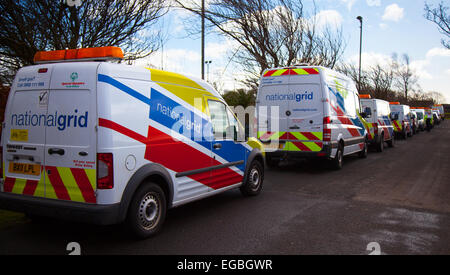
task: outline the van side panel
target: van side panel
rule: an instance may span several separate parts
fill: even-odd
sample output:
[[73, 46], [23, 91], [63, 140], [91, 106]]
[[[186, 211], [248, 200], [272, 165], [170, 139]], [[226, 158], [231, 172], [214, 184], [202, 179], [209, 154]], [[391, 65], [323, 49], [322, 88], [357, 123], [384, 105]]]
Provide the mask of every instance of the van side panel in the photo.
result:
[[328, 90], [329, 96], [329, 104], [331, 108], [331, 118], [332, 122], [331, 127], [331, 138], [333, 145], [332, 157], [334, 156], [339, 142], [344, 142], [344, 155], [352, 154], [361, 151], [364, 147], [364, 140], [367, 132], [363, 123], [364, 119], [360, 115], [360, 111], [358, 93], [354, 84], [349, 78], [330, 70], [325, 70], [325, 75], [324, 76]]

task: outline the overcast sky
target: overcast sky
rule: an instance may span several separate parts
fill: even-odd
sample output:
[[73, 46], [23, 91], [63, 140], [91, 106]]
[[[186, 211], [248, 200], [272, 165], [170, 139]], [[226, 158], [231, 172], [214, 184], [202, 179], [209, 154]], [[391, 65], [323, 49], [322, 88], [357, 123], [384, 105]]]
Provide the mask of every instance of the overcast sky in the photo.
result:
[[[450, 50], [445, 49], [441, 44], [441, 39], [445, 37], [439, 32], [436, 25], [424, 18], [424, 1], [418, 0], [399, 0], [395, 1], [381, 0], [316, 0], [317, 11], [316, 15], [320, 23], [331, 23], [337, 26], [342, 26], [347, 46], [342, 60], [357, 63], [359, 55], [359, 21], [355, 20], [358, 15], [363, 16], [363, 53], [362, 61], [363, 67], [371, 66], [377, 62], [387, 64], [393, 53], [400, 55], [408, 54], [419, 78], [419, 83], [425, 91], [438, 91], [445, 95], [450, 104]], [[168, 39], [163, 49], [152, 55], [149, 59], [140, 61], [139, 64], [148, 64], [171, 71], [192, 75], [197, 77], [201, 76], [200, 57], [200, 37], [188, 34], [183, 20], [187, 18], [195, 18], [191, 13], [179, 10], [173, 10], [164, 19], [164, 29], [167, 33]], [[206, 38], [206, 60], [212, 60], [209, 71], [209, 77], [212, 82], [220, 79], [223, 89], [232, 89], [240, 86], [237, 81], [242, 75], [237, 65], [233, 63], [232, 57], [236, 44], [210, 32]], [[436, 6], [440, 0], [427, 0], [428, 3]], [[306, 8], [309, 16], [313, 16], [312, 9]]]

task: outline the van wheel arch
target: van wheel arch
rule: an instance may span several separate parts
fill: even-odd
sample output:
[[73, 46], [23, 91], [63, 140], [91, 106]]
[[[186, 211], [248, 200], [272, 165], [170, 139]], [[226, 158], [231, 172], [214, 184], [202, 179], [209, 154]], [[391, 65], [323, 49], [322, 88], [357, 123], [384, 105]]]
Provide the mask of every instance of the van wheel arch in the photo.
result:
[[136, 171], [130, 179], [127, 184], [122, 195], [120, 203], [119, 221], [121, 222], [125, 221], [128, 211], [130, 205], [134, 196], [139, 187], [146, 183], [151, 182], [159, 186], [163, 191], [166, 197], [167, 208], [171, 208], [173, 201], [174, 192], [173, 189], [173, 182], [171, 177], [168, 171], [164, 167], [160, 165], [155, 163], [151, 163], [143, 166]]

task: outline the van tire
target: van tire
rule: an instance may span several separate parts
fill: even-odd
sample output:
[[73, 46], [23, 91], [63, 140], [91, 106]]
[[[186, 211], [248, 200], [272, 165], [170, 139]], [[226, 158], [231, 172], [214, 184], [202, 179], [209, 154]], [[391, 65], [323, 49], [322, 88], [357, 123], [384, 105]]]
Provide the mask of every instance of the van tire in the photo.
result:
[[377, 147], [376, 148], [377, 152], [383, 152], [384, 148], [384, 133], [381, 133], [380, 140], [380, 141], [381, 142], [377, 143]]
[[342, 144], [339, 144], [338, 149], [337, 149], [335, 157], [330, 161], [331, 167], [332, 169], [337, 170], [341, 170], [343, 166], [343, 148]]
[[359, 152], [359, 157], [362, 158], [367, 158], [368, 154], [369, 143], [367, 137], [365, 139], [364, 146], [363, 150]]
[[254, 196], [258, 195], [261, 191], [262, 189], [264, 177], [264, 170], [263, 165], [260, 161], [256, 160], [254, 160], [251, 164], [246, 176], [246, 180], [240, 188], [241, 194], [247, 197]]
[[140, 239], [144, 239], [152, 236], [158, 233], [162, 227], [165, 219], [167, 209], [166, 196], [161, 187], [156, 184], [151, 182], [148, 182], [141, 185], [135, 193], [131, 202], [126, 220], [126, 224], [135, 237]]
[[393, 136], [392, 136], [390, 140], [388, 141], [387, 142], [388, 146], [391, 148], [395, 147], [395, 140]]

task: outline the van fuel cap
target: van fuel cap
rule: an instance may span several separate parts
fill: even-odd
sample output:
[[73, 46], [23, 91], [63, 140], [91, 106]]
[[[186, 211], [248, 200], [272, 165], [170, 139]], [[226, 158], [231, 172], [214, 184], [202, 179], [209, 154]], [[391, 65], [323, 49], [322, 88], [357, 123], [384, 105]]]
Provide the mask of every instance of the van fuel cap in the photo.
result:
[[289, 111], [286, 111], [286, 115], [289, 116], [291, 115], [291, 111], [287, 110]]

